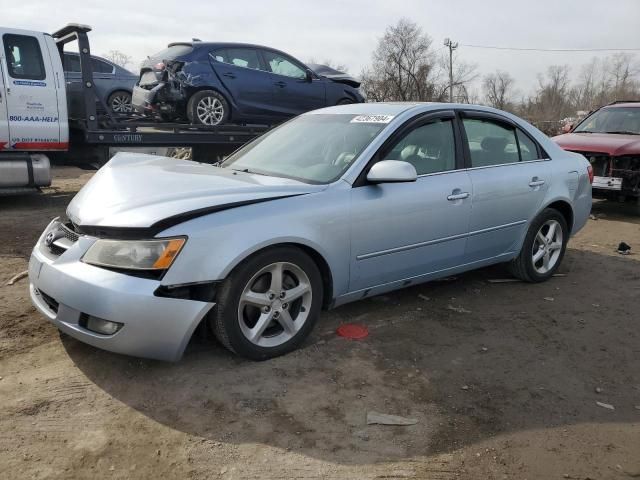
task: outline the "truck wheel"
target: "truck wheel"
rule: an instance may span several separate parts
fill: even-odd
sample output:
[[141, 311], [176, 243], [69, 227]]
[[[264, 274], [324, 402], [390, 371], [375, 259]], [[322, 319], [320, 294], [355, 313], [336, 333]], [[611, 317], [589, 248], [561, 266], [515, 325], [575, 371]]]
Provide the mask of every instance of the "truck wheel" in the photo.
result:
[[128, 113], [133, 110], [132, 103], [132, 98], [131, 93], [124, 91], [116, 91], [109, 96], [107, 103], [112, 112], [120, 114], [123, 113]]
[[214, 126], [215, 125], [220, 125], [228, 121], [230, 112], [228, 103], [224, 97], [216, 91], [208, 90], [204, 90], [195, 93], [189, 100], [187, 106], [187, 113], [190, 123], [195, 124]]
[[532, 222], [527, 233], [520, 254], [509, 265], [509, 269], [514, 276], [526, 282], [542, 282], [552, 277], [559, 267], [564, 255], [569, 236], [567, 224], [563, 215], [555, 209], [547, 208], [540, 213]]
[[217, 338], [226, 348], [239, 355], [254, 360], [264, 360], [287, 353], [297, 348], [311, 332], [318, 318], [322, 303], [323, 289], [320, 272], [314, 261], [300, 249], [289, 247], [277, 247], [251, 257], [235, 269], [223, 282], [217, 296], [217, 303], [207, 319]]

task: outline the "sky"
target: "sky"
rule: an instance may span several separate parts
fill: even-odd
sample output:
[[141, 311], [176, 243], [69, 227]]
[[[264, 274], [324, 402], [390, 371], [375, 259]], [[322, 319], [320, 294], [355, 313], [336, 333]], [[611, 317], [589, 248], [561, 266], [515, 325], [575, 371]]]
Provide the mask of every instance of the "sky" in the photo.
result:
[[[164, 48], [169, 42], [190, 40], [195, 37], [207, 41], [235, 41], [261, 44], [280, 49], [303, 61], [328, 59], [348, 67], [349, 72], [357, 76], [370, 61], [372, 52], [387, 26], [405, 17], [417, 23], [433, 40], [433, 48], [444, 54], [443, 40], [448, 37], [459, 43], [458, 59], [475, 64], [480, 77], [497, 69], [509, 72], [516, 80], [516, 88], [525, 94], [537, 85], [537, 74], [554, 64], [570, 66], [572, 75], [577, 76], [581, 66], [595, 56], [603, 56], [608, 53], [506, 51], [471, 48], [463, 45], [492, 45], [523, 48], [575, 49], [604, 48], [640, 48], [640, 0], [351, 0], [347, 1], [329, 0], [181, 0], [128, 0], [0, 0], [1, 24], [7, 27], [30, 29], [51, 32], [70, 22], [87, 24], [93, 27], [90, 37], [92, 53], [99, 55], [112, 50], [119, 50], [133, 57], [136, 63], [129, 68], [136, 71], [140, 60]], [[640, 64], [640, 49], [635, 56]]]

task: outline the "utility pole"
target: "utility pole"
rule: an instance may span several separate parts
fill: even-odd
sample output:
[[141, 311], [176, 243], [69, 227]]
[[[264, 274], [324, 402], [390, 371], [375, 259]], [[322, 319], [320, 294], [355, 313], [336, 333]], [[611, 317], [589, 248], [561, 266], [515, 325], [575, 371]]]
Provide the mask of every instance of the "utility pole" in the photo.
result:
[[448, 47], [449, 51], [449, 102], [452, 103], [453, 101], [453, 50], [458, 49], [458, 42], [454, 42], [449, 38], [444, 39], [444, 46]]

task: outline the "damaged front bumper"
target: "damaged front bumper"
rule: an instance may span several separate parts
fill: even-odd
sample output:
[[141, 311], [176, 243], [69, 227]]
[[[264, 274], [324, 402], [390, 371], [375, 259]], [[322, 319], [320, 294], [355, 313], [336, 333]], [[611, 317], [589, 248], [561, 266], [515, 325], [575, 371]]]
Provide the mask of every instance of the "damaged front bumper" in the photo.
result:
[[[33, 305], [59, 329], [69, 335], [83, 342], [105, 350], [140, 357], [171, 361], [180, 359], [196, 327], [214, 304], [210, 302], [155, 296], [161, 281], [132, 276], [83, 263], [80, 259], [96, 239], [88, 236], [80, 236], [74, 240], [60, 243], [52, 248], [46, 245], [45, 237], [48, 233], [59, 227], [60, 223], [56, 220], [49, 225], [34, 248], [29, 263], [30, 295]], [[122, 324], [116, 333], [109, 335], [97, 333], [89, 329], [87, 321], [92, 318]]]

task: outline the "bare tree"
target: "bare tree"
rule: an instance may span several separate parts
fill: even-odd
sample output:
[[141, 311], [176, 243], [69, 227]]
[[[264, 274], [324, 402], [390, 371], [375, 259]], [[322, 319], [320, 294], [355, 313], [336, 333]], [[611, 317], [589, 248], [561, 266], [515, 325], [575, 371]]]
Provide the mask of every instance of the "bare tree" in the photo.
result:
[[120, 66], [124, 68], [128, 65], [133, 63], [132, 57], [118, 50], [112, 50], [102, 56], [107, 59], [113, 63]]
[[503, 110], [509, 110], [513, 109], [512, 102], [514, 80], [509, 73], [498, 70], [496, 72], [486, 75], [482, 82], [485, 100], [487, 104], [495, 108]]
[[437, 66], [431, 47], [432, 40], [417, 24], [407, 19], [402, 19], [396, 24], [388, 27], [373, 53], [371, 66], [362, 72], [363, 87], [369, 100], [380, 101], [396, 100], [407, 101], [419, 101], [432, 100], [437, 90], [435, 83]]

